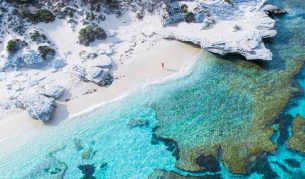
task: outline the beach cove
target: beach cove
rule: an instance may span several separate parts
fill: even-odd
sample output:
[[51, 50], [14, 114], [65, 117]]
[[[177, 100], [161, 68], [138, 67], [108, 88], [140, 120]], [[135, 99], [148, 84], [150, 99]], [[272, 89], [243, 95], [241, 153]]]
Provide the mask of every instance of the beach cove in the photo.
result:
[[[240, 56], [229, 56], [223, 57], [174, 41], [161, 41], [149, 51], [145, 51], [133, 60], [121, 66], [117, 73], [120, 78], [107, 88], [97, 90], [85, 95], [82, 95], [96, 87], [89, 85], [82, 89], [71, 92], [70, 102], [62, 103], [69, 96], [63, 96], [56, 105], [63, 105], [54, 114], [56, 119], [44, 125], [26, 118], [24, 112], [0, 121], [1, 133], [1, 143], [0, 156], [0, 172], [3, 178], [80, 178], [85, 177], [108, 178], [195, 178], [200, 177], [223, 178], [305, 178], [304, 145], [304, 134], [302, 126], [304, 125], [304, 56], [304, 16], [305, 8], [302, 0], [286, 1], [272, 0], [272, 3], [286, 10], [287, 14], [276, 18], [277, 36], [270, 42], [266, 42], [266, 47], [271, 50], [273, 57], [272, 61], [247, 61]], [[93, 107], [78, 114], [89, 106]], [[135, 79], [131, 85], [129, 78]], [[63, 116], [70, 119], [59, 120]], [[165, 69], [160, 68], [163, 61]], [[108, 94], [106, 99], [102, 94]], [[109, 101], [106, 105], [102, 102]]]

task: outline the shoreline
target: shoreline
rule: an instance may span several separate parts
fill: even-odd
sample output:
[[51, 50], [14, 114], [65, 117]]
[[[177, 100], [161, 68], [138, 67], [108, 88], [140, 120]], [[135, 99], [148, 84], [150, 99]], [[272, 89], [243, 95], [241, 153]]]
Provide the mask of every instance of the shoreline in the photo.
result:
[[[119, 100], [134, 92], [141, 87], [145, 87], [147, 85], [161, 83], [178, 78], [187, 73], [194, 64], [201, 54], [202, 50], [181, 42], [176, 41], [160, 40], [148, 50], [135, 49], [135, 54], [127, 63], [118, 65], [118, 70], [113, 72], [115, 77], [122, 77], [115, 80], [111, 86], [107, 87], [100, 87], [92, 83], [88, 83], [84, 86], [73, 89], [67, 90], [65, 94], [56, 101], [56, 108], [50, 122], [44, 123], [41, 121], [31, 119], [25, 111], [19, 110], [13, 112], [5, 118], [0, 120], [0, 128], [2, 129], [0, 133], [0, 143], [6, 147], [1, 147], [0, 152], [6, 152], [13, 147], [22, 146], [29, 139], [38, 135], [40, 131], [59, 125], [61, 121], [72, 120], [77, 116], [85, 115], [107, 104], [107, 103]], [[160, 68], [162, 61], [165, 65], [165, 69]], [[89, 91], [92, 91], [88, 94], [83, 94]]]

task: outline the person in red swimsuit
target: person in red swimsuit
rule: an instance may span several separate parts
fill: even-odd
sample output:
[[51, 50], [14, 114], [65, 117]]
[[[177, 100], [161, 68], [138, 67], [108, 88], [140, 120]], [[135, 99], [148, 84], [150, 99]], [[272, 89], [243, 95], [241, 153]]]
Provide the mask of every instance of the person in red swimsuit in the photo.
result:
[[162, 61], [161, 66], [163, 70], [164, 68], [164, 63]]

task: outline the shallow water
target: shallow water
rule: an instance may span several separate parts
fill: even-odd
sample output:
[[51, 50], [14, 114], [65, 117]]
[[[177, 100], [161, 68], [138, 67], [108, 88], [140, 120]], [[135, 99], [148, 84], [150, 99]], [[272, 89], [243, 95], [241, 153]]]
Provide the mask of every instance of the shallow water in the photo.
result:
[[[265, 98], [272, 96], [288, 99], [287, 93], [282, 89], [271, 88], [272, 84], [277, 85], [277, 81], [290, 69], [290, 64], [295, 65], [294, 58], [304, 58], [305, 50], [305, 35], [304, 2], [300, 0], [286, 1], [273, 0], [272, 2], [288, 10], [288, 15], [277, 18], [277, 26], [278, 36], [267, 46], [272, 50], [274, 57], [273, 61], [259, 65], [251, 63], [244, 63], [235, 59], [222, 59], [206, 52], [198, 61], [190, 73], [182, 78], [162, 84], [151, 85], [140, 89], [135, 93], [119, 101], [108, 104], [87, 115], [81, 116], [73, 120], [64, 121], [57, 126], [47, 129], [21, 148], [13, 149], [9, 154], [0, 154], [0, 178], [54, 178], [60, 176], [65, 171], [64, 178], [80, 178], [85, 176], [79, 168], [80, 165], [87, 165], [87, 177], [92, 175], [98, 178], [147, 178], [156, 169], [162, 169], [168, 171], [174, 171], [183, 175], [192, 175], [196, 176], [205, 175], [204, 171], [194, 173], [181, 170], [190, 167], [185, 161], [189, 161], [186, 157], [194, 151], [196, 147], [210, 146], [216, 144], [230, 144], [223, 148], [222, 154], [227, 154], [231, 146], [239, 145], [244, 140], [256, 141], [262, 135], [254, 135], [251, 131], [253, 127], [253, 116], [257, 116], [256, 105], [262, 107], [260, 113], [265, 113], [264, 109], [271, 109], [257, 101], [256, 91], [261, 85], [266, 92]], [[286, 149], [286, 140], [281, 144], [278, 139], [284, 135], [279, 131], [275, 130], [273, 141], [278, 148], [271, 156], [270, 152], [259, 164], [264, 167], [252, 171], [248, 178], [272, 178], [277, 176], [281, 178], [304, 178], [305, 168], [305, 160], [304, 155]], [[305, 95], [298, 95], [290, 100], [289, 105], [282, 109], [273, 109], [283, 111], [283, 115], [290, 115], [294, 117], [299, 114], [305, 117]], [[230, 173], [226, 159], [220, 156], [220, 173], [223, 178], [240, 177]], [[175, 167], [177, 149], [173, 143], [167, 142], [166, 146], [158, 137], [175, 139], [180, 149], [180, 156], [187, 156], [180, 160], [179, 168]], [[305, 68], [296, 78], [301, 88], [305, 89]], [[293, 167], [287, 164], [284, 159], [294, 159], [300, 163], [300, 167]], [[127, 124], [134, 119], [142, 126], [131, 127]], [[291, 137], [290, 122], [285, 127]], [[257, 79], [265, 79], [267, 86], [264, 82], [257, 83]], [[235, 140], [231, 136], [236, 136], [240, 140]], [[286, 96], [277, 96], [278, 93]], [[189, 152], [184, 155], [182, 151]], [[292, 89], [287, 87], [288, 92]]]

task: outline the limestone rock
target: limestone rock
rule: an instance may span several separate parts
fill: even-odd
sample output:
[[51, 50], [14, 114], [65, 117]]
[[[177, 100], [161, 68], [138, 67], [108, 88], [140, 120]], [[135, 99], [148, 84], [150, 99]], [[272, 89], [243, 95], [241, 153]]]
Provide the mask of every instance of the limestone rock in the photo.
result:
[[263, 6], [262, 10], [268, 15], [271, 16], [275, 16], [285, 14], [286, 12], [287, 11], [283, 10], [276, 6], [268, 4], [264, 5], [266, 6]]
[[55, 85], [57, 86], [45, 87], [41, 93], [41, 94], [47, 96], [45, 97], [54, 98], [56, 99], [60, 97], [64, 94], [65, 90], [62, 86], [61, 86]]
[[109, 85], [113, 82], [113, 77], [110, 71], [110, 70], [112, 66], [112, 60], [106, 55], [102, 55], [97, 57], [98, 58], [84, 60], [82, 64], [78, 65], [74, 68], [74, 70], [79, 78], [84, 81], [89, 81], [94, 83], [100, 86], [104, 86]]
[[36, 52], [31, 50], [32, 51], [26, 51], [28, 50], [24, 51], [22, 55], [23, 59], [23, 62], [28, 66], [35, 65], [33, 64], [38, 64], [43, 62], [43, 60], [40, 55], [40, 54]]
[[55, 69], [59, 69], [65, 66], [66, 64], [64, 60], [65, 59], [62, 59], [58, 58], [60, 59], [56, 59], [52, 61], [52, 67]]
[[[231, 54], [239, 54], [250, 60], [272, 60], [272, 54], [270, 50], [265, 47], [263, 39], [267, 38], [271, 38], [276, 35], [275, 26], [275, 20], [266, 15], [265, 10], [267, 9], [277, 13], [279, 11], [273, 6], [266, 5], [264, 9], [265, 0], [260, 0], [256, 2], [235, 2], [233, 6], [227, 4], [220, 1], [196, 1], [196, 8], [205, 16], [202, 23], [190, 23], [182, 22], [178, 23], [174, 26], [167, 26], [156, 32], [156, 33], [161, 35], [165, 38], [174, 39], [192, 43], [200, 46], [208, 51], [222, 55]], [[241, 26], [241, 30], [237, 31], [232, 30], [235, 25]]]
[[51, 120], [50, 119], [54, 109], [54, 98], [49, 98], [43, 95], [39, 94], [33, 94], [27, 95], [29, 94], [24, 94], [20, 96], [19, 96], [17, 100], [16, 105], [19, 108], [21, 108], [27, 111], [28, 114], [34, 119], [45, 121]]

